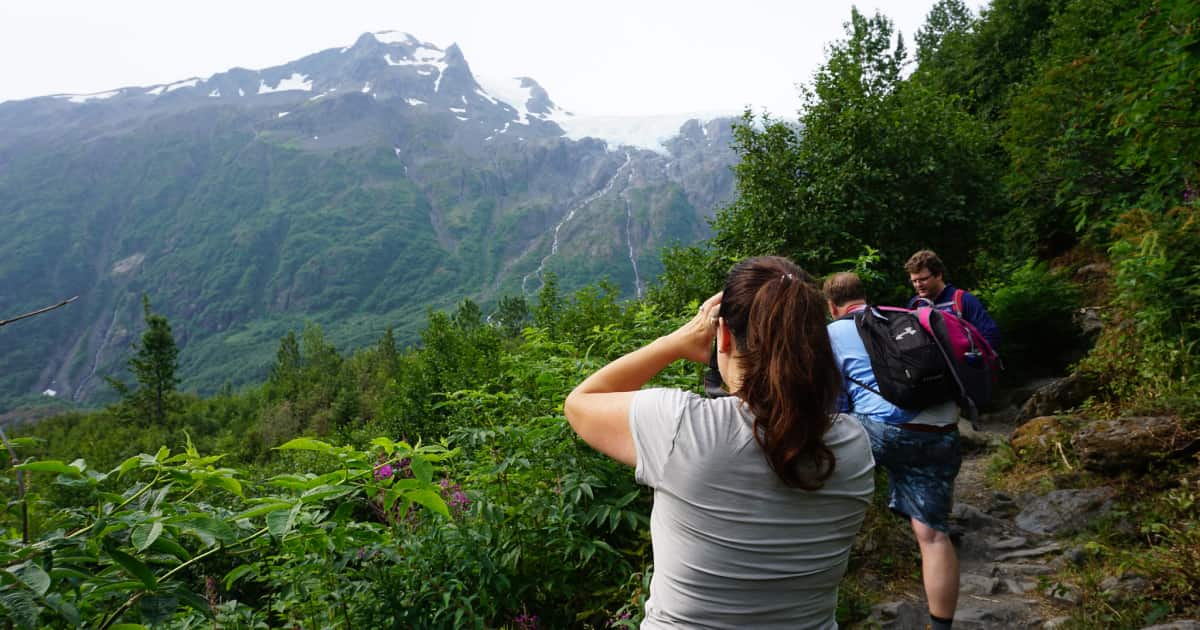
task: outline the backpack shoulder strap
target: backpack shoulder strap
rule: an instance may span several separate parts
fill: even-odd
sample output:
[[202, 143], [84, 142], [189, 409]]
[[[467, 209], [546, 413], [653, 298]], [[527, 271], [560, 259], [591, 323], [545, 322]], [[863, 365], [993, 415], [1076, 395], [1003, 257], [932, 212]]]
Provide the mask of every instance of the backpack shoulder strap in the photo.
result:
[[956, 288], [952, 299], [953, 305], [953, 311], [960, 319], [964, 318], [963, 295], [966, 292], [962, 289]]

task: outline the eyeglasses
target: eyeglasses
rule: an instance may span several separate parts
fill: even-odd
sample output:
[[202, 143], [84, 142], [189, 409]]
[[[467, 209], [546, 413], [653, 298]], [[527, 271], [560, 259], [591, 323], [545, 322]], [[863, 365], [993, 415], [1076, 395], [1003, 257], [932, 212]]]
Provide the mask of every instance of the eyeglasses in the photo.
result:
[[922, 276], [915, 276], [910, 278], [912, 284], [924, 284], [928, 282], [933, 278], [932, 274], [926, 274]]

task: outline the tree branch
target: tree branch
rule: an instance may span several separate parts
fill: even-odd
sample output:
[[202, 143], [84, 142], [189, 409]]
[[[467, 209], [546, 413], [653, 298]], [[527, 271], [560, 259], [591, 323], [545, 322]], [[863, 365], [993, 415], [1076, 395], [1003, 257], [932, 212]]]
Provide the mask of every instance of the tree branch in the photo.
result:
[[4, 320], [0, 320], [0, 326], [4, 325], [23, 319], [38, 315], [61, 307], [76, 300], [79, 296], [74, 296], [56, 304], [39, 309], [28, 313]]

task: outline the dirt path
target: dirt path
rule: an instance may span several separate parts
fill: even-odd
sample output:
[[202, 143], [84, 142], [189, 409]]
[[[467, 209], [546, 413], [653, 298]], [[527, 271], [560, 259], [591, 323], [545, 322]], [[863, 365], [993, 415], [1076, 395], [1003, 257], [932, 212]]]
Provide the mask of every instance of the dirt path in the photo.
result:
[[[1013, 520], [1020, 508], [1013, 499], [988, 488], [985, 478], [991, 449], [973, 447], [965, 456], [955, 487], [956, 503], [951, 522], [960, 562], [960, 594], [954, 624], [955, 629], [998, 628], [1051, 628], [1060, 623], [1064, 613], [1060, 605], [1043, 596], [1039, 577], [1053, 573], [1051, 562], [1063, 552], [1058, 542], [1019, 529]], [[895, 630], [925, 630], [929, 620], [923, 592], [917, 592], [910, 597], [877, 605], [867, 621], [853, 627]], [[1008, 440], [1012, 425], [982, 425], [978, 434], [963, 426], [964, 445]]]

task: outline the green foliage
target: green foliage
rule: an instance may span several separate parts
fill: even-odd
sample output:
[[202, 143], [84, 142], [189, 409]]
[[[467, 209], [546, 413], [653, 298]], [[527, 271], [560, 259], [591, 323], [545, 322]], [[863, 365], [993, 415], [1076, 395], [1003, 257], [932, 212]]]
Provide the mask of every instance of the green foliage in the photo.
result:
[[135, 346], [135, 354], [129, 360], [129, 365], [138, 383], [137, 390], [131, 390], [122, 382], [109, 378], [110, 382], [123, 398], [117, 412], [141, 425], [161, 425], [166, 421], [169, 413], [178, 409], [179, 403], [176, 390], [179, 380], [176, 374], [178, 350], [169, 324], [165, 316], [152, 312], [148, 296], [144, 295], [142, 300], [145, 328], [140, 343]]
[[906, 60], [902, 42], [893, 38], [891, 21], [880, 15], [869, 18], [853, 11], [845, 39], [832, 45], [827, 63], [819, 69], [806, 96], [798, 126], [763, 118], [757, 126], [748, 114], [735, 130], [735, 147], [742, 160], [736, 168], [739, 199], [716, 217], [713, 244], [724, 259], [771, 253], [787, 255], [807, 269], [823, 276], [837, 260], [855, 257], [868, 246], [875, 248], [884, 262], [896, 271], [915, 250], [932, 246], [960, 277], [968, 278], [978, 225], [993, 212], [997, 174], [988, 150], [991, 144], [983, 126], [959, 107], [956, 100], [918, 83], [901, 81], [900, 70]]
[[[421, 507], [446, 519], [451, 515], [432, 478], [434, 466], [450, 455], [440, 447], [415, 447], [378, 437], [367, 451], [304, 438], [285, 443], [281, 449], [309, 451], [326, 458], [327, 474], [277, 475], [260, 483], [249, 482], [237, 469], [219, 466], [220, 456], [203, 456], [189, 443], [183, 452], [173, 454], [166, 447], [131, 457], [106, 473], [91, 468], [83, 461], [35, 460], [15, 466], [29, 474], [56, 474], [54, 484], [90, 494], [95, 510], [62, 509], [49, 513], [29, 541], [6, 539], [0, 550], [0, 560], [11, 579], [0, 584], [0, 606], [19, 628], [128, 624], [187, 627], [196, 623], [218, 623], [234, 614], [247, 613], [255, 621], [323, 626], [348, 622], [346, 606], [329, 606], [362, 585], [350, 571], [345, 582], [328, 583], [329, 591], [313, 592], [304, 587], [312, 575], [330, 576], [343, 569], [361, 545], [380, 542], [392, 535], [386, 515], [382, 523], [353, 519], [355, 509], [371, 509], [403, 519]], [[240, 600], [267, 595], [274, 603], [269, 609], [250, 611]], [[403, 461], [414, 474], [405, 479], [380, 473]], [[229, 599], [230, 607], [217, 607], [218, 599]], [[216, 587], [223, 574], [224, 593]], [[246, 591], [247, 582], [258, 583]]]
[[994, 281], [979, 291], [979, 296], [1003, 333], [1001, 352], [1008, 369], [1024, 378], [1043, 371], [1047, 374], [1059, 374], [1071, 357], [1071, 351], [1080, 348], [1083, 342], [1074, 318], [1081, 301], [1079, 289], [1060, 273], [1052, 272], [1045, 263], [1030, 259], [1000, 280]]

